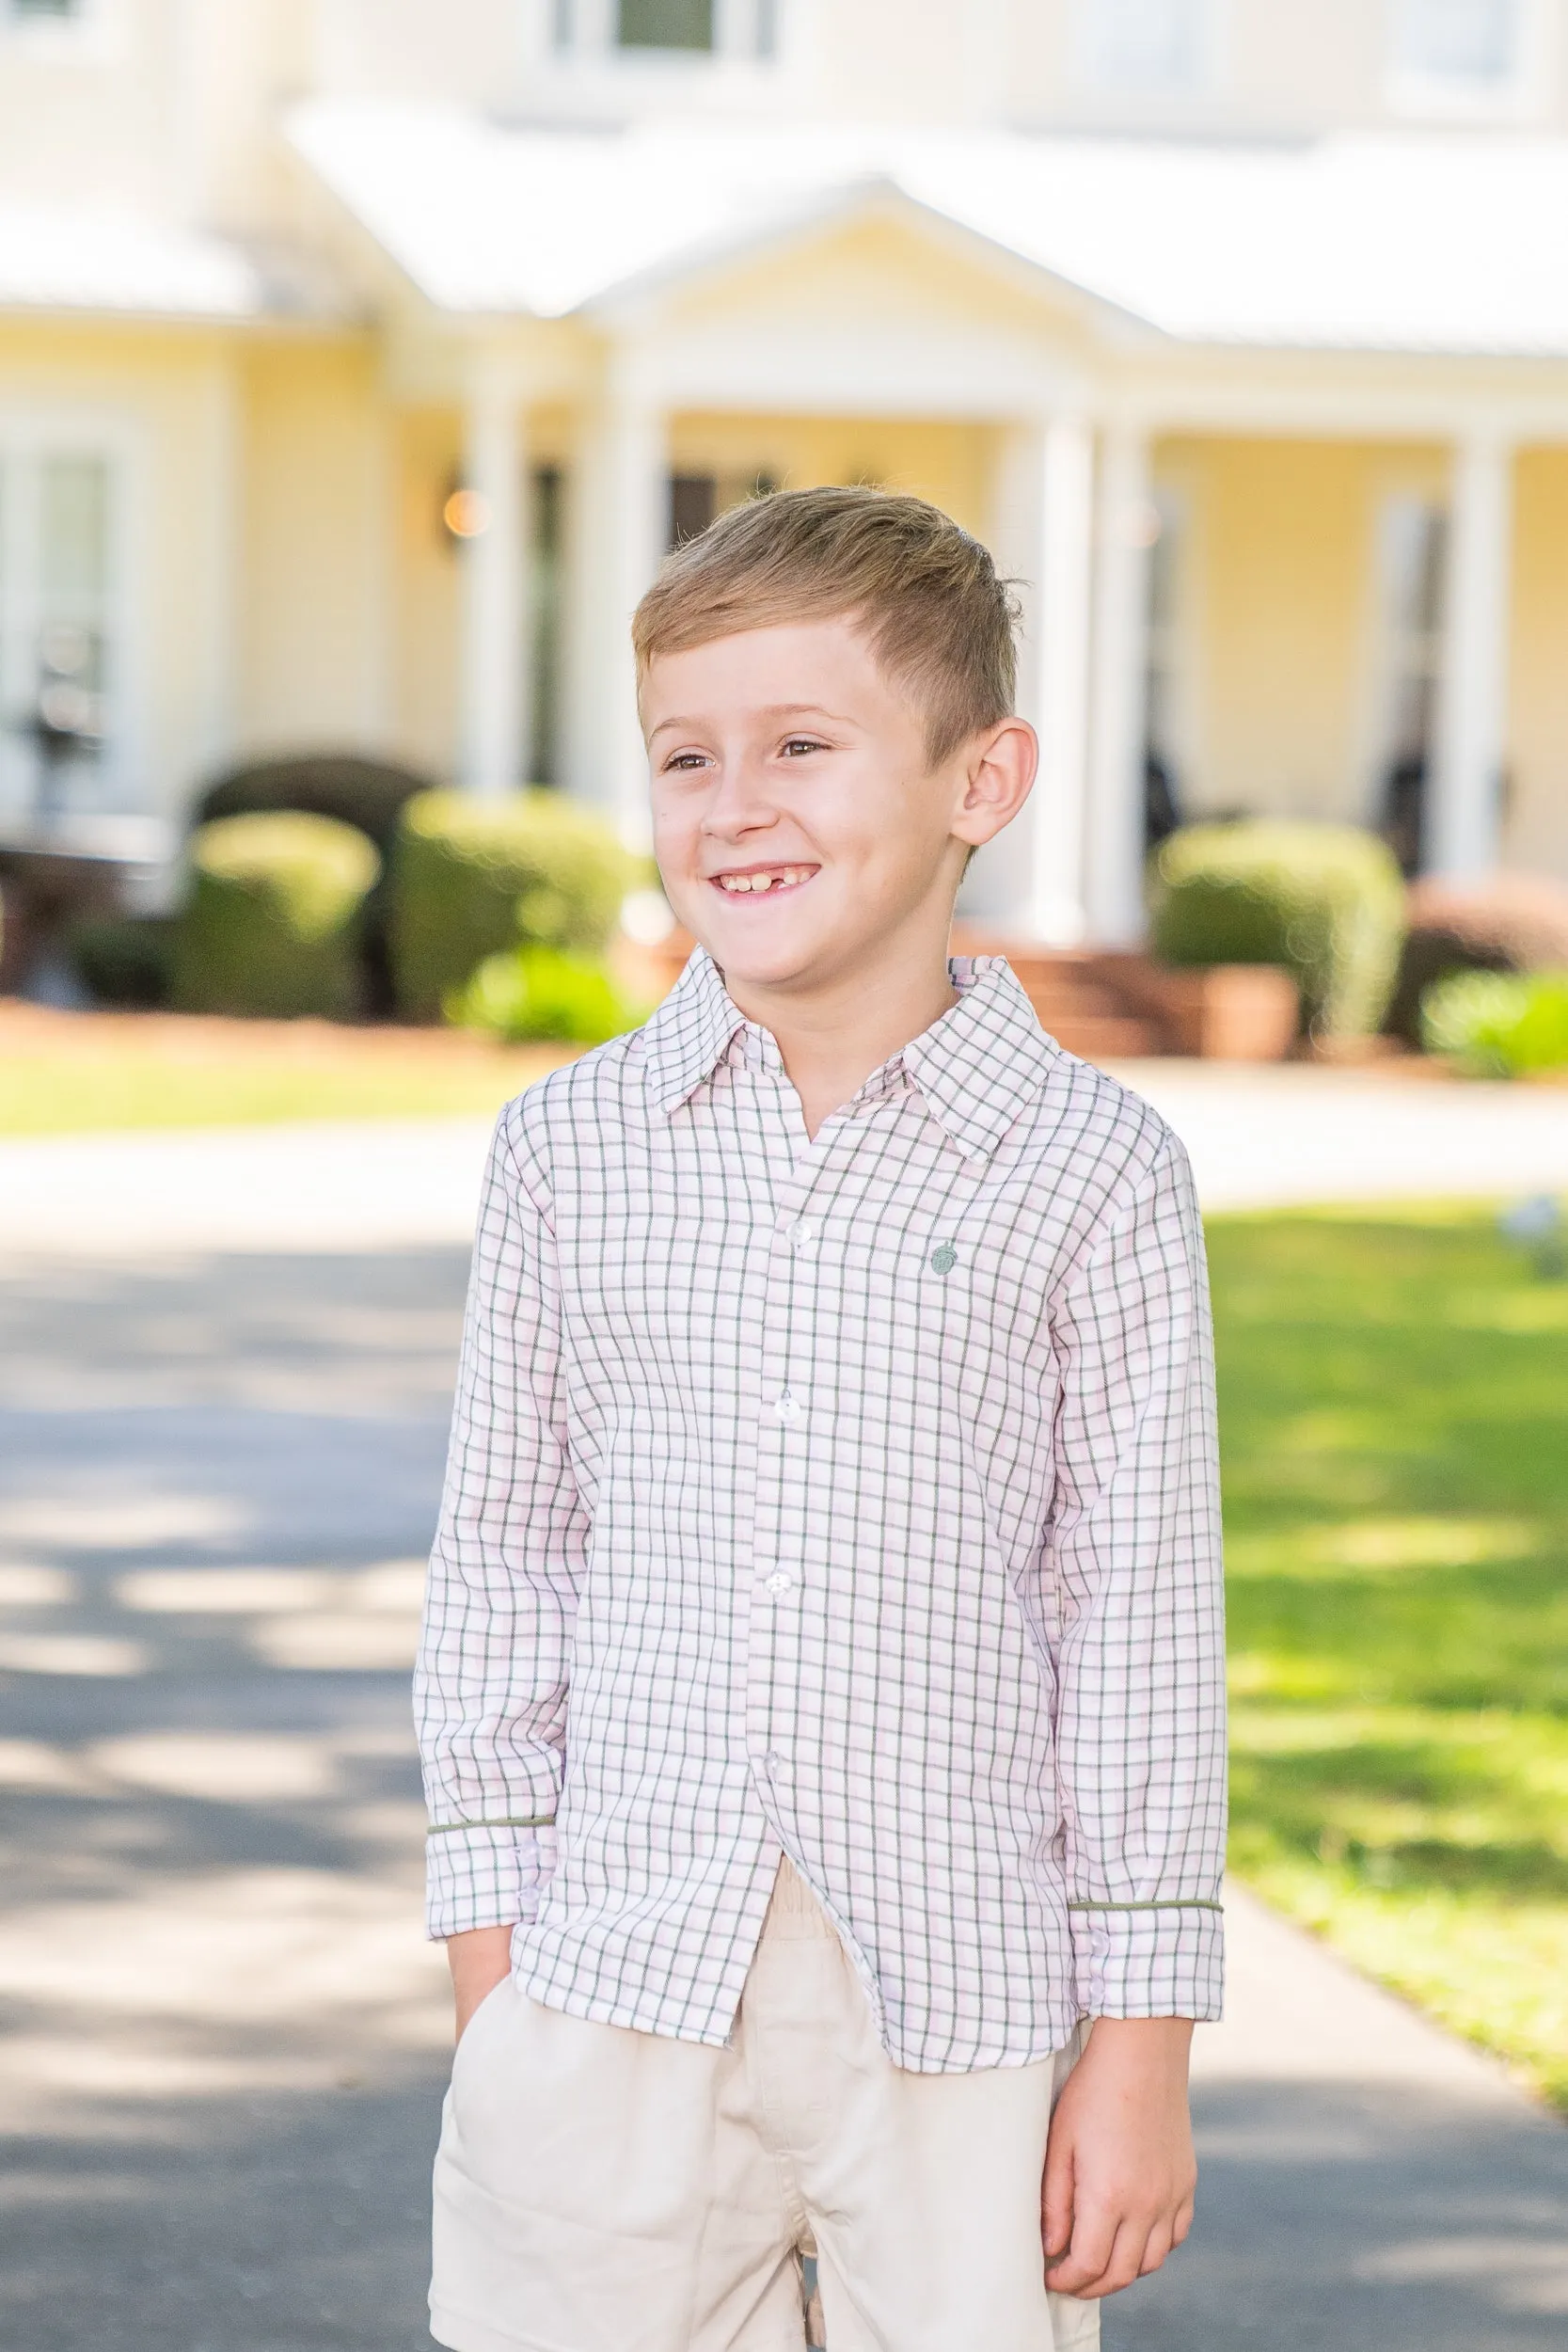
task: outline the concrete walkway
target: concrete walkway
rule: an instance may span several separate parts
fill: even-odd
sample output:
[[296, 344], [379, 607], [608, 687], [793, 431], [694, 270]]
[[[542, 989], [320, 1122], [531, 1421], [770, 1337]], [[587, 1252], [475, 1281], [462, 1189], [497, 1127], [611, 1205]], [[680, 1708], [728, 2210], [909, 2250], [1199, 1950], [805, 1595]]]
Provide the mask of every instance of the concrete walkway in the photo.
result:
[[[483, 1123], [11, 1144], [0, 1157], [0, 2160], [6, 2171], [0, 2340], [7, 2352], [417, 2352], [422, 2331], [425, 2201], [448, 2028], [441, 1968], [417, 1933], [420, 1823], [405, 1677], [440, 1466]], [[1106, 2313], [1106, 2352], [1542, 2352], [1568, 2342], [1568, 2138], [1499, 2074], [1237, 1892], [1232, 1902], [1230, 2020], [1200, 2035], [1196, 2102], [1205, 2176], [1198, 2233], [1180, 2259]], [[1568, 1096], [1387, 1084], [1318, 1072], [1243, 1073], [1162, 1067], [1137, 1073], [1189, 1136], [1211, 1203], [1298, 1198], [1298, 1181], [1351, 1198], [1452, 1189], [1497, 1195], [1568, 1184]]]
[[[47, 1251], [372, 1249], [458, 1242], [467, 1239], [491, 1123], [465, 1120], [325, 1124], [50, 1138], [0, 1143], [0, 1256]], [[1128, 1065], [1118, 1073], [1157, 1105], [1188, 1143], [1205, 1206], [1218, 1210], [1305, 1202], [1438, 1196], [1511, 1196], [1568, 1187], [1568, 1087], [1452, 1084], [1412, 1076], [1296, 1066], [1259, 1069], [1166, 1061]]]

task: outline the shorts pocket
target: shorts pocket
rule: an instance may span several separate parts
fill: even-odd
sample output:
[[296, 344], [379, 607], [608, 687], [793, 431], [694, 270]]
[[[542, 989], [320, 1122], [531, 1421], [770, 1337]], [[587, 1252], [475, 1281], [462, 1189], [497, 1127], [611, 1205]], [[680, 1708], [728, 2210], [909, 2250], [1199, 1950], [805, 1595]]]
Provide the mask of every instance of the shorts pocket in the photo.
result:
[[1101, 2343], [1101, 2303], [1048, 2292], [1053, 2352], [1097, 2352]]

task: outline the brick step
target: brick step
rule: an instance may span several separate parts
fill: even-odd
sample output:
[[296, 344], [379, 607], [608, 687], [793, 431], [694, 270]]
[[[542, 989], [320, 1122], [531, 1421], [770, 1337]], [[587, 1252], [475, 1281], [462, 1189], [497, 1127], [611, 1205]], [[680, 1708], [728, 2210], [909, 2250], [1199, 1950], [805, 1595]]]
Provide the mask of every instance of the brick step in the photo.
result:
[[1078, 983], [1053, 976], [1037, 980], [1030, 976], [1019, 976], [1043, 1025], [1053, 1029], [1055, 1020], [1118, 1018], [1128, 1009], [1115, 993], [1101, 986]]
[[1086, 1061], [1097, 1063], [1156, 1056], [1163, 1051], [1163, 1040], [1153, 1025], [1131, 1017], [1109, 1015], [1053, 1020], [1047, 1018], [1037, 1004], [1036, 1009], [1042, 1025], [1064, 1050]]

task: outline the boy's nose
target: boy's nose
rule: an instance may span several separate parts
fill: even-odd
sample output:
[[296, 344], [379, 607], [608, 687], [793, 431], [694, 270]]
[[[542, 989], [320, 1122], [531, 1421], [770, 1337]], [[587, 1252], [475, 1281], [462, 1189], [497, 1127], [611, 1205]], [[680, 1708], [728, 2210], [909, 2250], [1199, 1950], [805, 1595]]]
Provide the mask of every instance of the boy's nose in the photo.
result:
[[726, 838], [776, 824], [779, 813], [766, 787], [766, 779], [756, 763], [743, 760], [723, 766], [705, 814], [705, 829]]

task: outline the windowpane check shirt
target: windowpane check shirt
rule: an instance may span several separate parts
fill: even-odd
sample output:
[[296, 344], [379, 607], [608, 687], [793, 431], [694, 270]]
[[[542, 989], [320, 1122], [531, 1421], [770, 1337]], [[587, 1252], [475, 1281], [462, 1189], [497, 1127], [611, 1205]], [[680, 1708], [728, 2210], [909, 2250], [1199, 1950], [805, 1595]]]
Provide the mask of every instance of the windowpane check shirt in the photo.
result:
[[782, 1852], [787, 1852], [837, 1926], [896, 2064], [930, 2074], [1034, 2061], [1064, 2043], [1080, 2016], [1219, 2013], [1224, 1779], [1221, 1576], [1210, 1327], [1201, 1233], [1183, 1151], [1148, 1104], [1054, 1045], [1005, 961], [954, 962], [958, 1002], [810, 1137], [774, 1039], [743, 1017], [702, 950], [647, 1026], [548, 1076], [501, 1114], [483, 1200], [444, 1502], [433, 1558], [417, 1693], [431, 1820], [431, 1933], [515, 1922], [514, 1966], [533, 1999], [584, 2018], [716, 2044], [729, 2035]]

